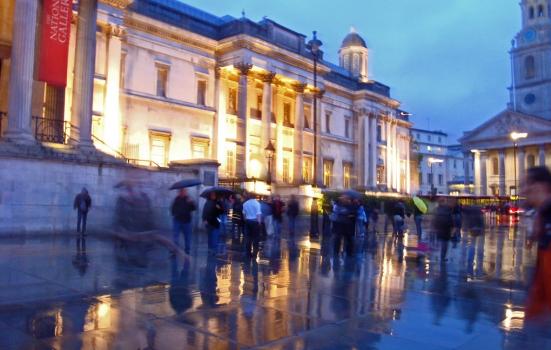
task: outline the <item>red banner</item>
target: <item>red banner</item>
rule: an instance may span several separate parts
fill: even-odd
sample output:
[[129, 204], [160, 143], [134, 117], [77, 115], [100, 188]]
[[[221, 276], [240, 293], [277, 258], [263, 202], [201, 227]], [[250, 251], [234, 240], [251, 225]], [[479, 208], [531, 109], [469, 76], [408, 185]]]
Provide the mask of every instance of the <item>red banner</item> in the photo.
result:
[[47, 83], [53, 86], [62, 87], [66, 87], [67, 75], [68, 54], [70, 31], [70, 25], [72, 13], [72, 0], [44, 0], [42, 16], [38, 79]]

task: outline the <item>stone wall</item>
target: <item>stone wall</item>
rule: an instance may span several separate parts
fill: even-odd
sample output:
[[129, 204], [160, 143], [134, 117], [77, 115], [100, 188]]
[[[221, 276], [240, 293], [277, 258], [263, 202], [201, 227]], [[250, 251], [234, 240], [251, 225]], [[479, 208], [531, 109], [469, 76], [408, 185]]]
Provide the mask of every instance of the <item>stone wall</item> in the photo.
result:
[[[150, 198], [155, 215], [156, 226], [163, 229], [169, 229], [171, 225], [170, 205], [176, 193], [168, 189], [173, 182], [188, 178], [203, 178], [206, 171], [216, 174], [218, 164], [214, 161], [192, 162], [181, 163], [168, 169], [152, 170], [111, 163], [93, 163], [47, 159], [40, 159], [13, 157], [0, 157], [0, 234], [16, 234], [28, 232], [53, 233], [76, 230], [76, 213], [73, 209], [73, 201], [75, 196], [83, 187], [87, 188], [93, 200], [93, 204], [88, 219], [88, 229], [93, 232], [107, 229], [113, 226], [116, 201], [122, 190], [114, 188], [120, 181], [131, 181]], [[190, 188], [190, 194], [196, 199], [205, 186]], [[195, 223], [199, 223], [200, 209], [196, 213]], [[197, 204], [203, 205], [201, 198]]]

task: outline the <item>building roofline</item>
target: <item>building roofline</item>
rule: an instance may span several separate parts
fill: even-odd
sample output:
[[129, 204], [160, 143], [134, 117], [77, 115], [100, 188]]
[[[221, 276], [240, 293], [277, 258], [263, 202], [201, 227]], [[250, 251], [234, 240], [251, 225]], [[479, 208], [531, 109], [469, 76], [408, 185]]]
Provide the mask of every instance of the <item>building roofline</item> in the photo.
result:
[[433, 134], [435, 134], [445, 136], [446, 136], [447, 138], [448, 134], [440, 130], [431, 130], [416, 128], [411, 128], [411, 131], [428, 133]]

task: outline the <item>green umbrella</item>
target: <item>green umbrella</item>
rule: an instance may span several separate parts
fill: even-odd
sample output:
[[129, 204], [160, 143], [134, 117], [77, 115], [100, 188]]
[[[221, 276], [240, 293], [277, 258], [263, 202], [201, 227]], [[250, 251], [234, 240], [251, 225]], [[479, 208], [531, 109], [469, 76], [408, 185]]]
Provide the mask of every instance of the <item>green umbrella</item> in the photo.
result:
[[416, 207], [418, 208], [421, 213], [425, 214], [428, 212], [428, 208], [426, 203], [420, 198], [416, 196], [413, 197], [413, 202]]

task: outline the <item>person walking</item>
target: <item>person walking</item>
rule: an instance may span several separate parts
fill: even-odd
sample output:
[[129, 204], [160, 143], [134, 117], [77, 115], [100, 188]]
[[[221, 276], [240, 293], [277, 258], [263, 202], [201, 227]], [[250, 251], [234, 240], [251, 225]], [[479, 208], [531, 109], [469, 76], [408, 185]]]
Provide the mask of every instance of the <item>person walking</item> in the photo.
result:
[[423, 214], [416, 205], [413, 205], [414, 209], [413, 216], [414, 214], [414, 220], [416, 228], [416, 232], [418, 237], [419, 242], [422, 238], [423, 231], [422, 230]]
[[403, 237], [404, 233], [405, 222], [406, 210], [404, 202], [400, 199], [395, 205], [394, 207], [393, 218], [394, 235], [400, 238]]
[[245, 254], [247, 258], [256, 258], [258, 253], [259, 249], [260, 232], [259, 232], [262, 219], [262, 215], [260, 203], [254, 196], [250, 196], [243, 204], [243, 213], [245, 221]]
[[185, 247], [184, 248], [185, 254], [190, 254], [192, 227], [192, 212], [196, 210], [196, 206], [192, 199], [189, 197], [186, 189], [182, 188], [179, 192], [178, 196], [175, 198], [171, 207], [171, 211], [173, 218], [173, 241], [175, 245], [179, 247], [179, 240], [180, 234], [183, 234]]
[[440, 242], [440, 246], [441, 250], [440, 259], [441, 263], [447, 262], [447, 254], [449, 242], [451, 238], [453, 227], [452, 209], [447, 202], [445, 198], [441, 198], [435, 213], [433, 221], [434, 231], [437, 237]]
[[86, 188], [82, 188], [81, 192], [75, 196], [73, 207], [77, 212], [77, 232], [82, 234], [86, 234], [87, 216], [89, 211], [92, 205], [92, 201], [90, 196]]
[[285, 204], [281, 199], [282, 198], [278, 195], [277, 195], [272, 202], [272, 211], [273, 231], [274, 235], [279, 236], [281, 233], [281, 227], [283, 219], [284, 208]]
[[232, 234], [235, 238], [240, 237], [243, 232], [243, 225], [244, 227], [243, 218], [243, 203], [240, 195], [235, 195], [234, 200], [232, 206], [232, 214], [233, 212], [232, 219], [233, 223]]
[[349, 197], [343, 195], [338, 200], [333, 209], [333, 214], [334, 220], [333, 224], [334, 238], [334, 255], [338, 256], [340, 253], [342, 241], [344, 240], [344, 247], [347, 257], [352, 257], [354, 253], [354, 236], [357, 212], [358, 210]]
[[368, 220], [364, 207], [359, 201], [355, 201], [355, 203], [353, 203], [357, 206], [356, 221], [356, 233], [359, 237], [363, 237], [365, 236], [366, 228], [366, 223]]
[[296, 228], [296, 220], [299, 214], [299, 204], [297, 200], [295, 195], [291, 195], [290, 199], [288, 203], [287, 213], [288, 219], [289, 233], [291, 237], [294, 237]]
[[202, 217], [206, 229], [208, 234], [208, 244], [209, 254], [213, 255], [217, 254], [218, 246], [220, 223], [220, 216], [224, 211], [222, 204], [217, 200], [217, 195], [215, 192], [211, 192], [208, 199], [203, 208]]
[[526, 174], [524, 184], [522, 191], [522, 196], [526, 198], [526, 203], [536, 210], [536, 215], [532, 235], [527, 242], [530, 248], [534, 242], [538, 244], [536, 267], [533, 281], [528, 296], [525, 312], [526, 321], [537, 321], [542, 320], [551, 314], [551, 173], [548, 168], [541, 166], [529, 168]]

